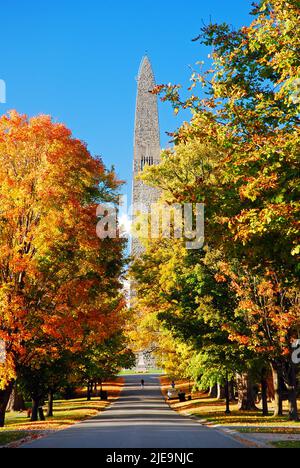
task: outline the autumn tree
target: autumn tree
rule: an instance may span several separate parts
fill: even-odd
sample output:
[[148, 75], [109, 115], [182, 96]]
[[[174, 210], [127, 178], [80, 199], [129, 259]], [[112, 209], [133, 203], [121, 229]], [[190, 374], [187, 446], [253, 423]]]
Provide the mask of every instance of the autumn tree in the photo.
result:
[[[251, 352], [241, 352], [240, 347], [229, 340], [229, 332], [221, 327], [234, 319], [235, 297], [229, 290], [226, 283], [220, 282], [213, 267], [212, 254], [207, 250], [203, 252], [187, 250], [182, 240], [162, 240], [149, 242], [146, 252], [132, 266], [132, 275], [138, 297], [137, 304], [139, 321], [138, 336], [147, 337], [153, 345], [153, 351], [161, 365], [171, 377], [192, 378], [204, 389], [218, 385], [223, 388], [237, 373], [247, 370], [246, 362], [254, 358]], [[141, 310], [144, 315], [141, 322]]]
[[129, 348], [127, 338], [121, 329], [117, 333], [100, 343], [88, 346], [84, 349], [76, 356], [77, 368], [77, 378], [79, 382], [86, 385], [87, 389], [87, 398], [90, 402], [93, 392], [93, 388], [98, 384], [102, 386], [105, 381], [113, 377], [119, 373], [121, 369], [134, 367], [135, 361], [135, 355]]
[[181, 98], [180, 86], [158, 86], [155, 92], [163, 94], [163, 100], [170, 100], [177, 114], [181, 109], [192, 109], [192, 119], [173, 134], [175, 148], [164, 153], [162, 165], [145, 169], [142, 178], [148, 185], [161, 188], [166, 203], [204, 203], [206, 212], [206, 244], [210, 250], [221, 254], [215, 274], [216, 281], [224, 284], [235, 297], [234, 313], [224, 321], [224, 315], [220, 316], [220, 325], [223, 331], [227, 331], [231, 340], [265, 360], [267, 366], [272, 366], [275, 382], [283, 379], [289, 391], [290, 419], [298, 419], [295, 372], [291, 357], [293, 340], [297, 337], [299, 328], [299, 132], [299, 97], [297, 85], [300, 76], [299, 57], [299, 7], [296, 1], [266, 0], [254, 6], [252, 13], [255, 17], [251, 25], [237, 30], [228, 25], [209, 24], [202, 29], [196, 40], [212, 48], [212, 64], [208, 71], [193, 72], [190, 88], [192, 95], [186, 99]]
[[98, 204], [105, 201], [114, 202], [119, 184], [113, 172], [108, 172], [99, 158], [92, 158], [85, 145], [71, 136], [71, 132], [62, 124], [53, 123], [50, 117], [42, 116], [30, 119], [14, 112], [0, 118], [0, 197], [1, 201], [0, 218], [0, 338], [5, 342], [7, 355], [6, 363], [0, 366], [0, 425], [4, 424], [5, 409], [17, 374], [21, 367], [58, 358], [61, 349], [78, 352], [86, 342], [101, 342], [116, 331], [119, 325], [119, 313], [123, 307], [120, 277], [123, 266], [123, 241], [106, 239], [102, 242], [96, 235], [96, 209]]

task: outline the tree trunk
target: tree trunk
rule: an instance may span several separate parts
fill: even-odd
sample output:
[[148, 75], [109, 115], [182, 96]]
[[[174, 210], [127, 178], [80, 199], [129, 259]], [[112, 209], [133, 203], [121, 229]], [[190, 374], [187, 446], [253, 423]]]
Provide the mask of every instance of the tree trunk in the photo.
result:
[[265, 369], [262, 373], [261, 380], [262, 397], [263, 415], [264, 416], [269, 416], [268, 403], [268, 385], [266, 371]]
[[15, 398], [16, 391], [16, 387], [14, 385], [14, 388], [12, 390], [9, 401], [7, 405], [6, 412], [12, 412], [13, 410]]
[[231, 414], [230, 407], [230, 386], [229, 381], [227, 376], [226, 380], [225, 389], [226, 407], [226, 411], [225, 413], [226, 415], [230, 415]]
[[239, 400], [239, 411], [257, 411], [258, 409], [256, 406], [252, 383], [251, 379], [248, 373], [245, 373], [237, 376], [237, 381]]
[[230, 401], [233, 402], [235, 401], [235, 382], [233, 378], [229, 383], [229, 387]]
[[225, 396], [225, 387], [219, 384], [217, 386], [218, 391], [217, 389], [217, 399], [220, 400], [224, 400]]
[[40, 421], [45, 421], [44, 411], [43, 410], [43, 406], [40, 405], [38, 409], [38, 414]]
[[217, 396], [218, 390], [217, 385], [213, 385], [215, 386], [210, 387], [209, 396], [211, 398], [217, 398]]
[[299, 421], [298, 405], [297, 398], [297, 393], [294, 389], [290, 391], [289, 392], [289, 417], [290, 421], [300, 422]]
[[91, 401], [91, 397], [92, 393], [91, 388], [92, 386], [90, 382], [89, 381], [87, 388], [87, 401]]
[[274, 417], [283, 416], [283, 405], [281, 388], [280, 381], [281, 374], [278, 367], [274, 362], [272, 365], [273, 381], [274, 385], [275, 401], [274, 399], [275, 406], [274, 413]]
[[17, 412], [25, 411], [26, 410], [26, 406], [23, 395], [22, 394], [18, 388], [17, 388], [15, 392], [15, 397], [13, 406], [13, 410]]
[[287, 372], [284, 373], [285, 381], [286, 386], [288, 390], [289, 406], [289, 419], [292, 421], [299, 422], [298, 406], [297, 399], [297, 378], [295, 366], [293, 363], [290, 363]]
[[12, 392], [10, 398], [7, 408], [7, 411], [13, 411], [18, 412], [25, 411], [26, 407], [24, 399], [22, 394], [19, 389], [18, 390], [17, 384], [15, 384]]
[[38, 398], [33, 398], [32, 401], [32, 407], [31, 422], [35, 422], [38, 421], [38, 412], [40, 401], [40, 399]]
[[48, 402], [47, 417], [53, 417], [53, 410], [54, 398], [54, 394], [53, 390], [49, 390], [48, 397]]
[[10, 382], [5, 388], [4, 390], [0, 390], [0, 427], [4, 427], [5, 423], [5, 416], [8, 403], [14, 386], [14, 382]]

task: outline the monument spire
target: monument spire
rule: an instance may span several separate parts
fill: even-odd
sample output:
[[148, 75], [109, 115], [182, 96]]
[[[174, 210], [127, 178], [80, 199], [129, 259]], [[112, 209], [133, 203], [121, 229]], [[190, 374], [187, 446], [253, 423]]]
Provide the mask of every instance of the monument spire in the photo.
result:
[[[149, 209], [151, 204], [157, 202], [159, 197], [159, 193], [157, 189], [146, 186], [143, 182], [136, 180], [136, 176], [148, 165], [160, 164], [160, 134], [157, 96], [151, 93], [156, 84], [151, 64], [149, 59], [146, 55], [141, 62], [138, 78], [137, 87], [137, 95], [135, 125], [134, 142], [134, 172], [133, 195], [133, 212], [138, 211], [134, 208], [142, 204]], [[132, 241], [132, 256], [138, 256], [143, 250], [138, 240], [134, 238]]]

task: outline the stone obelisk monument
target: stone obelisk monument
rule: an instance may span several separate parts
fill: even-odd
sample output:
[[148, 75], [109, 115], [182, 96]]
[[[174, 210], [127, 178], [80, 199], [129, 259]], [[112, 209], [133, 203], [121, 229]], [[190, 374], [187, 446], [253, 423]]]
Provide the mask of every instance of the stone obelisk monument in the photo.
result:
[[[137, 176], [144, 170], [145, 166], [150, 166], [159, 164], [161, 159], [160, 136], [157, 95], [150, 93], [155, 87], [155, 79], [151, 64], [148, 57], [144, 57], [141, 63], [138, 78], [134, 141], [134, 164], [133, 171], [134, 175], [133, 188], [133, 223], [136, 221], [135, 216], [140, 212], [146, 211], [150, 209], [151, 205], [157, 203], [160, 193], [157, 189], [149, 187], [141, 181], [137, 180]], [[156, 364], [150, 353], [146, 351], [141, 351], [137, 357], [137, 372], [144, 372], [151, 367], [155, 368]], [[136, 235], [132, 237], [131, 252], [132, 258], [137, 258], [142, 254], [144, 249]], [[130, 294], [131, 305], [134, 305], [136, 294], [133, 286], [131, 283]]]
[[[144, 205], [148, 210], [152, 204], [157, 202], [159, 197], [159, 191], [144, 184], [142, 181], [136, 180], [137, 175], [142, 172], [145, 166], [151, 166], [160, 162], [160, 134], [157, 96], [151, 93], [155, 86], [155, 79], [151, 64], [147, 56], [142, 60], [138, 77], [138, 85], [136, 109], [134, 143], [134, 168], [133, 197], [133, 216], [140, 210], [140, 206]], [[138, 239], [133, 236], [131, 251], [133, 257], [139, 256], [143, 252], [143, 248]]]

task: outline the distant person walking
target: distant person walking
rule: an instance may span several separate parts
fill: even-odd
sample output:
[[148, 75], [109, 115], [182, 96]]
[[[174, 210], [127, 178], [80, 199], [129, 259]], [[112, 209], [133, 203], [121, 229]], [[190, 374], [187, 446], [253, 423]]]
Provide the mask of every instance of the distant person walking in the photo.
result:
[[141, 387], [143, 390], [145, 386], [145, 382], [143, 378], [141, 381]]
[[171, 385], [174, 390], [176, 387], [175, 380], [174, 382], [173, 380]]

